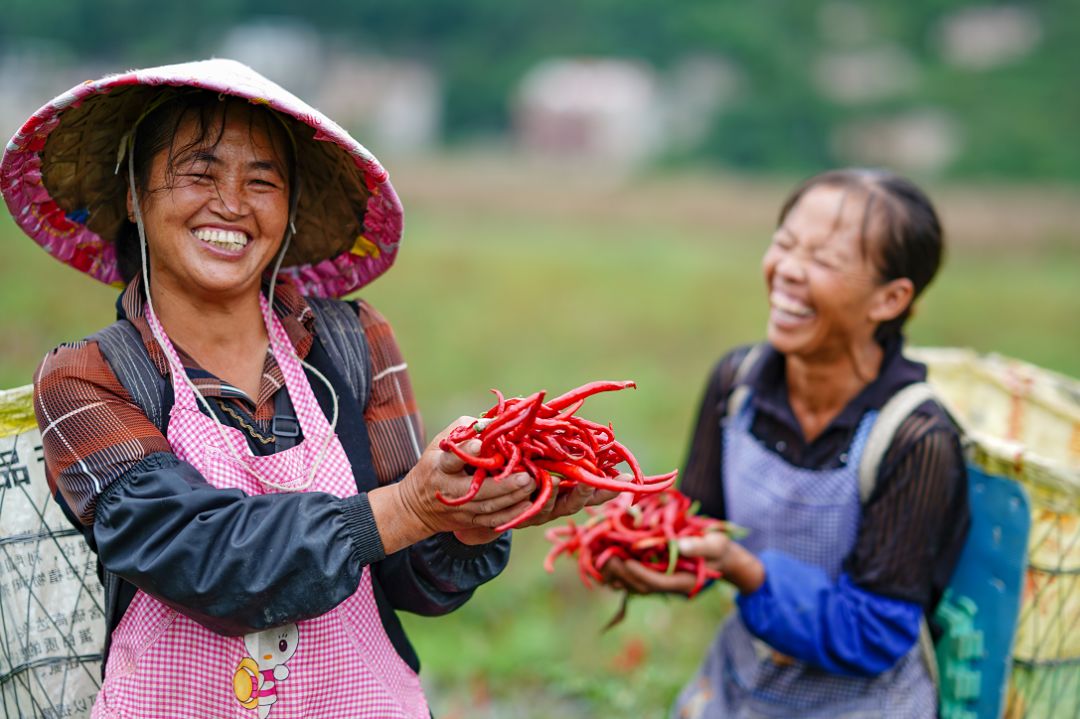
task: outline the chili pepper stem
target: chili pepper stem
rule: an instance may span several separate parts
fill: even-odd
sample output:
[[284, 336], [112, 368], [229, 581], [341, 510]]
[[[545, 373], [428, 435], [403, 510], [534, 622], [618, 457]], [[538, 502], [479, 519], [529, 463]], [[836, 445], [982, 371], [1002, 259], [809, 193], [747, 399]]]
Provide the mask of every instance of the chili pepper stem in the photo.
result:
[[675, 571], [679, 556], [678, 541], [674, 537], [668, 540], [669, 554], [668, 566], [665, 574], [672, 575]]
[[711, 526], [705, 529], [705, 533], [716, 532], [725, 532], [731, 539], [738, 540], [744, 539], [750, 534], [750, 530], [747, 528], [729, 521], [724, 520], [722, 525]]
[[623, 594], [617, 611], [613, 617], [603, 626], [600, 633], [605, 633], [619, 624], [625, 619], [628, 609], [628, 605], [631, 595], [627, 589]]

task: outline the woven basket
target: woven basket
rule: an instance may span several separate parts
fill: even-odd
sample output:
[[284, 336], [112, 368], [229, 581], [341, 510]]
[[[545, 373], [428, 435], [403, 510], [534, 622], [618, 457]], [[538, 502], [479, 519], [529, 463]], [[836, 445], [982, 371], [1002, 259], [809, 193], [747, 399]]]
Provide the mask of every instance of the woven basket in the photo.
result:
[[1028, 566], [1013, 652], [1013, 667], [1004, 716], [1010, 719], [1021, 717], [1080, 717], [1080, 382], [1017, 360], [954, 349], [913, 349], [910, 356], [929, 365], [929, 380], [939, 397], [962, 426], [970, 442], [968, 460], [985, 471], [1021, 483], [1030, 498], [1032, 524], [1028, 547]]

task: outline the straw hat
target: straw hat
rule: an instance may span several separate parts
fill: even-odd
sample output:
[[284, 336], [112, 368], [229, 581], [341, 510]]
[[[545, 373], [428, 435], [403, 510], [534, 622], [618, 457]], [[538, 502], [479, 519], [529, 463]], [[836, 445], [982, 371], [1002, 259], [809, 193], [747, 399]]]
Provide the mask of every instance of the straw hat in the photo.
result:
[[389, 268], [396, 256], [402, 233], [402, 207], [385, 170], [375, 157], [329, 118], [243, 64], [231, 60], [215, 59], [127, 72], [80, 84], [38, 110], [10, 140], [0, 164], [0, 189], [15, 220], [24, 231], [54, 257], [103, 282], [115, 285], [122, 284], [114, 241], [127, 218], [126, 203], [127, 178], [123, 169], [117, 174], [118, 152], [123, 138], [158, 95], [172, 87], [199, 88], [269, 106], [289, 124], [296, 141], [296, 173], [300, 191], [295, 234], [280, 273], [307, 295], [341, 297], [367, 284]]

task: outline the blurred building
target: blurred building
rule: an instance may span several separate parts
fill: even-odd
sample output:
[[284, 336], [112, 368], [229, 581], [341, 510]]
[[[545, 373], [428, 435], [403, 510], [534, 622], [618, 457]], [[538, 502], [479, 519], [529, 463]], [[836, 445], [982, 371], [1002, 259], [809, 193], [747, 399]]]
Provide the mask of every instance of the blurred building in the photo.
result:
[[309, 25], [295, 18], [279, 17], [275, 18], [258, 18], [230, 28], [220, 42], [216, 55], [238, 61], [248, 65], [301, 98], [309, 99], [320, 84], [318, 71], [322, 64], [324, 51], [319, 33]]
[[77, 63], [65, 49], [43, 40], [28, 39], [16, 47], [10, 47], [0, 50], [0, 137], [0, 142], [5, 145], [31, 114], [61, 93], [83, 81], [101, 76], [109, 72], [115, 72], [119, 68], [103, 66], [99, 63], [83, 62]]
[[1037, 15], [1029, 7], [1001, 5], [987, 6], [969, 7], [945, 17], [938, 27], [937, 38], [943, 58], [951, 64], [975, 70], [984, 70], [1020, 60], [1036, 49], [1042, 39], [1042, 25]]
[[230, 31], [221, 45], [221, 54], [245, 63], [302, 97], [341, 125], [377, 155], [419, 152], [431, 149], [440, 139], [443, 100], [440, 80], [430, 68], [417, 61], [356, 54], [343, 47], [327, 44], [324, 38], [301, 21], [285, 18], [259, 21], [239, 26]]
[[896, 45], [888, 44], [859, 49], [827, 52], [815, 63], [813, 78], [822, 95], [837, 102], [852, 104], [878, 101], [892, 98], [909, 93], [916, 88], [919, 74], [916, 62], [907, 51]]
[[663, 79], [662, 94], [665, 149], [684, 153], [696, 151], [712, 131], [718, 116], [734, 103], [745, 82], [742, 70], [729, 59], [716, 55], [696, 55], [681, 58]]
[[517, 143], [526, 150], [546, 155], [625, 166], [634, 164], [656, 154], [662, 146], [662, 110], [659, 80], [652, 68], [642, 62], [613, 59], [551, 59], [539, 63], [521, 79], [513, 104], [513, 122]]
[[961, 149], [962, 135], [957, 123], [944, 111], [933, 108], [924, 108], [889, 116], [855, 120], [839, 125], [834, 131], [832, 138], [833, 149], [837, 156], [847, 163], [862, 165], [883, 165], [903, 172], [930, 174], [941, 172], [955, 159]]
[[420, 62], [334, 53], [327, 60], [321, 73], [321, 86], [314, 96], [317, 106], [355, 134], [359, 140], [378, 154], [413, 154], [433, 149], [439, 143], [442, 133], [443, 97], [441, 81], [431, 69]]

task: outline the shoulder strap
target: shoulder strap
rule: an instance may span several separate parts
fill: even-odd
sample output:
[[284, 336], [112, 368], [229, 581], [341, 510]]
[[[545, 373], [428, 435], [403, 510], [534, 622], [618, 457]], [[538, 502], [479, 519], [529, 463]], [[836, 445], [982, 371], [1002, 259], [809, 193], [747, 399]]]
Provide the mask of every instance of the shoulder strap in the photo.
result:
[[[151, 360], [138, 330], [128, 320], [120, 320], [92, 335], [87, 339], [97, 342], [102, 355], [122, 386], [128, 391], [132, 398], [164, 436], [166, 432], [172, 392], [168, 381], [161, 373]], [[125, 591], [122, 578], [104, 568], [98, 560], [104, 593], [104, 620], [107, 633], [103, 653], [102, 673], [104, 677], [105, 666], [111, 649], [111, 631], [116, 625], [126, 605], [122, 599], [127, 592], [129, 601], [134, 589], [130, 584]]]
[[[859, 483], [860, 502], [865, 504], [875, 489], [881, 461], [891, 445], [898, 428], [912, 413], [915, 409], [927, 401], [938, 399], [927, 382], [918, 382], [907, 386], [891, 397], [881, 409], [867, 439], [860, 462], [858, 479]], [[919, 651], [928, 673], [936, 689], [940, 687], [940, 679], [932, 637], [925, 614], [921, 617], [918, 641]]]
[[733, 388], [729, 396], [727, 404], [727, 415], [732, 418], [743, 405], [750, 391], [748, 386], [743, 383], [746, 377], [764, 351], [765, 343], [759, 343], [750, 347], [738, 366], [733, 381]]
[[860, 500], [863, 504], [869, 499], [876, 485], [880, 463], [891, 444], [898, 428], [911, 414], [915, 409], [927, 401], [936, 399], [934, 392], [926, 382], [918, 382], [907, 386], [891, 397], [881, 409], [867, 439], [862, 455], [859, 467], [859, 488]]
[[151, 360], [138, 330], [127, 319], [118, 321], [87, 338], [97, 342], [103, 356], [121, 384], [129, 393], [135, 402], [164, 435], [167, 421], [166, 392], [169, 387], [168, 382]]
[[920, 655], [932, 682], [936, 690], [940, 692], [941, 686], [940, 670], [937, 662], [936, 651], [928, 621], [924, 612], [920, 620], [919, 636], [917, 642], [919, 647]]
[[368, 344], [355, 307], [341, 300], [313, 297], [305, 297], [315, 317], [317, 337], [344, 378], [362, 408], [366, 408], [370, 394], [370, 356]]

